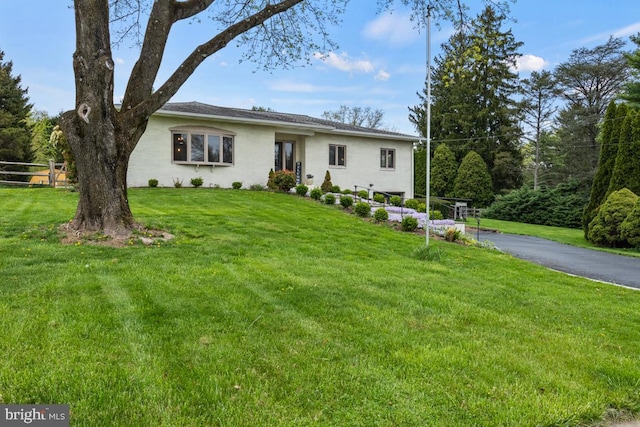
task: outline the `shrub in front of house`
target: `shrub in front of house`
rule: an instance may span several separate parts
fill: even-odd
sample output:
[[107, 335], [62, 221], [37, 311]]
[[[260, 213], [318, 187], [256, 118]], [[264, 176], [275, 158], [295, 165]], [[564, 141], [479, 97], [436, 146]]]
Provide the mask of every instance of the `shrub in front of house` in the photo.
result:
[[331, 176], [329, 171], [327, 169], [325, 176], [324, 181], [321, 186], [322, 193], [326, 193], [331, 192], [333, 185], [331, 181]]
[[265, 189], [265, 187], [263, 185], [259, 184], [252, 184], [249, 188], [249, 190], [254, 191], [264, 191]]
[[385, 222], [389, 219], [389, 215], [386, 209], [382, 208], [379, 208], [374, 211], [373, 217], [376, 222]]
[[444, 218], [444, 217], [441, 211], [437, 210], [430, 210], [429, 213], [429, 218], [433, 220], [443, 220]]
[[334, 205], [336, 201], [336, 196], [331, 193], [326, 193], [324, 197], [324, 203], [330, 205]]
[[409, 216], [405, 216], [402, 220], [401, 225], [401, 229], [404, 231], [410, 232], [416, 230], [418, 227], [418, 221], [415, 217]]
[[421, 203], [417, 200], [413, 199], [409, 199], [405, 201], [405, 207], [416, 210], [417, 211], [420, 204]]
[[175, 178], [173, 179], [174, 187], [177, 188], [181, 188], [182, 186], [182, 180], [179, 179], [179, 178]]
[[343, 195], [342, 197], [341, 195], [340, 202], [341, 206], [346, 209], [347, 208], [352, 206], [353, 204], [353, 197], [349, 195]]
[[389, 203], [394, 206], [398, 206], [396, 207], [402, 206], [402, 199], [401, 197], [396, 195], [397, 196], [393, 196], [389, 199]]
[[357, 196], [360, 198], [364, 199], [368, 199], [369, 195], [368, 191], [366, 190], [360, 190], [357, 192]]
[[340, 193], [341, 191], [341, 190], [340, 186], [336, 185], [332, 185], [331, 190], [332, 193]]
[[243, 184], [241, 183], [243, 182], [236, 181], [232, 183], [232, 188], [235, 189], [241, 189]]
[[198, 188], [203, 185], [203, 181], [204, 182], [202, 177], [197, 177], [195, 178], [191, 178], [190, 182], [193, 187]]
[[281, 191], [286, 193], [296, 186], [296, 180], [294, 171], [282, 170], [278, 170], [274, 174], [273, 182], [277, 189]]
[[157, 187], [159, 182], [158, 181], [157, 179], [149, 179], [148, 182], [148, 186], [151, 188], [155, 188]]
[[378, 203], [384, 203], [385, 201], [385, 197], [384, 195], [380, 193], [376, 193], [373, 197], [373, 200]]
[[277, 190], [277, 187], [274, 181], [275, 175], [275, 173], [273, 169], [270, 169], [268, 176], [267, 187], [268, 189], [273, 190]]
[[307, 186], [303, 184], [300, 184], [296, 186], [296, 194], [305, 197], [308, 191], [308, 187]]
[[422, 213], [426, 213], [426, 204], [424, 203], [419, 203], [416, 209], [416, 211]]
[[371, 212], [371, 208], [370, 204], [362, 201], [356, 203], [354, 210], [355, 214], [361, 217], [369, 217]]
[[352, 195], [353, 193], [353, 191], [349, 189], [345, 189], [340, 193], [347, 195]]
[[312, 189], [310, 193], [310, 197], [315, 200], [320, 200], [323, 194], [321, 189], [317, 187], [313, 189]]

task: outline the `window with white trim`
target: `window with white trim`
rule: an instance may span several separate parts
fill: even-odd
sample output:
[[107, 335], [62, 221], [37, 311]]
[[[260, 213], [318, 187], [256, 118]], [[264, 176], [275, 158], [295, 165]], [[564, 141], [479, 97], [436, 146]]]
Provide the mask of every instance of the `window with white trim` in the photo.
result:
[[211, 128], [207, 129], [201, 128], [182, 128], [178, 129], [172, 129], [172, 161], [175, 163], [186, 164], [209, 165], [229, 165], [233, 164], [234, 141], [234, 134], [222, 130]]
[[334, 166], [346, 166], [346, 145], [337, 145], [329, 144], [329, 165]]
[[391, 149], [381, 148], [380, 153], [380, 167], [383, 169], [395, 169], [395, 149]]

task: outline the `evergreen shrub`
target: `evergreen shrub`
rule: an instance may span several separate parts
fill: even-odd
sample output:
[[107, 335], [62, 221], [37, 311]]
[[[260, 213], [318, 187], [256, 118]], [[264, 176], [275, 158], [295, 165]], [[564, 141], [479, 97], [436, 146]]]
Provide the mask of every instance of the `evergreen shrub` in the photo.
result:
[[420, 204], [421, 203], [417, 200], [413, 199], [409, 199], [405, 201], [405, 207], [412, 209], [417, 210]]
[[331, 192], [333, 185], [331, 181], [331, 176], [329, 171], [327, 169], [325, 176], [324, 181], [321, 186], [322, 193], [326, 193]]
[[401, 197], [396, 195], [397, 196], [394, 196], [390, 197], [389, 202], [391, 205], [399, 207], [400, 206], [402, 206], [402, 199]]
[[588, 240], [594, 244], [609, 247], [624, 247], [630, 245], [621, 235], [620, 226], [632, 211], [639, 197], [628, 189], [625, 188], [620, 190], [612, 192], [600, 207], [596, 216], [589, 225], [587, 234]]
[[386, 209], [382, 208], [379, 208], [374, 211], [373, 217], [376, 222], [385, 222], [389, 219], [389, 215]]
[[296, 186], [296, 180], [294, 171], [283, 170], [279, 170], [274, 173], [273, 182], [277, 189], [283, 192], [287, 193]]
[[310, 195], [311, 198], [315, 200], [320, 200], [323, 194], [321, 189], [317, 187], [315, 187], [315, 188], [311, 190]]
[[368, 199], [369, 195], [368, 191], [366, 190], [360, 190], [357, 192], [357, 196], [360, 198], [364, 199]]
[[148, 182], [148, 186], [152, 188], [156, 188], [157, 187], [159, 182], [158, 181], [157, 179], [149, 179]]
[[385, 201], [385, 197], [384, 195], [380, 193], [376, 193], [373, 197], [373, 200], [378, 203], [384, 203]]
[[194, 177], [196, 178], [191, 178], [190, 182], [193, 187], [198, 188], [202, 186], [203, 184], [203, 178], [201, 177]]
[[627, 216], [620, 226], [620, 231], [621, 237], [627, 241], [630, 245], [636, 248], [640, 248], [640, 198], [638, 198], [632, 210]]
[[334, 205], [336, 201], [336, 197], [335, 195], [331, 193], [327, 193], [324, 197], [324, 203], [328, 205]]
[[371, 212], [371, 208], [370, 204], [362, 201], [356, 203], [354, 210], [355, 214], [361, 217], [369, 217]]
[[401, 225], [401, 229], [404, 231], [408, 231], [408, 232], [416, 230], [418, 227], [418, 221], [415, 217], [409, 216], [405, 216], [402, 220]]
[[331, 190], [329, 190], [333, 193], [340, 193], [341, 191], [341, 190], [340, 186], [336, 185], [332, 185]]
[[308, 191], [308, 187], [307, 186], [303, 184], [300, 184], [296, 186], [296, 194], [299, 194], [297, 195], [305, 197]]
[[353, 197], [349, 195], [344, 195], [340, 197], [340, 202], [341, 206], [345, 208], [345, 209], [353, 205]]
[[241, 183], [243, 182], [236, 181], [232, 183], [232, 188], [235, 189], [241, 189], [243, 184]]

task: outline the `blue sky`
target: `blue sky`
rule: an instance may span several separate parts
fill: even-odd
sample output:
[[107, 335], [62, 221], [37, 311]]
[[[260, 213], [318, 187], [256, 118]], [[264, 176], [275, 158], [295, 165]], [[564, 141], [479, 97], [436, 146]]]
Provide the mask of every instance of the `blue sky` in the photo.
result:
[[[342, 26], [333, 30], [333, 38], [341, 48], [333, 52], [322, 52], [328, 56], [326, 60], [312, 58], [310, 66], [286, 70], [261, 71], [252, 63], [238, 64], [239, 53], [233, 44], [208, 59], [174, 97], [172, 101], [196, 101], [229, 107], [248, 108], [255, 106], [269, 107], [274, 110], [320, 117], [323, 111], [338, 109], [340, 105], [368, 107], [384, 110], [384, 127], [408, 134], [416, 133], [408, 118], [408, 107], [418, 104], [417, 93], [424, 88], [427, 57], [425, 30], [419, 31], [408, 21], [408, 15], [399, 9], [393, 14], [377, 14], [374, 0], [352, 0], [344, 16]], [[13, 61], [13, 75], [21, 75], [23, 88], [28, 88], [28, 95], [35, 108], [53, 115], [74, 107], [74, 87], [72, 59], [75, 43], [75, 23], [70, 1], [32, 0], [11, 1], [3, 0], [0, 4], [0, 50], [5, 52], [4, 61]], [[507, 23], [517, 40], [525, 43], [521, 49], [520, 72], [524, 77], [532, 70], [550, 69], [567, 60], [573, 50], [583, 47], [593, 47], [603, 43], [612, 35], [628, 41], [630, 35], [640, 33], [640, 0], [521, 0], [511, 6], [511, 17], [516, 21]], [[168, 66], [163, 68], [165, 74], [207, 36], [206, 20], [199, 24], [187, 24], [178, 29], [170, 40], [166, 57]], [[115, 100], [121, 96], [137, 53], [126, 44], [113, 52], [116, 65]], [[451, 34], [451, 28], [445, 23], [439, 28], [432, 26], [431, 45], [432, 57], [440, 53], [440, 46]], [[481, 2], [467, 1], [474, 16], [481, 11]]]

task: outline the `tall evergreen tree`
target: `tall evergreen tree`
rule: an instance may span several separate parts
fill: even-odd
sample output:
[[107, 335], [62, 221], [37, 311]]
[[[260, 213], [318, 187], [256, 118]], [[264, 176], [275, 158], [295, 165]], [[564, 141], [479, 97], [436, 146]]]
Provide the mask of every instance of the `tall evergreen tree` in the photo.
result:
[[453, 193], [455, 197], [459, 198], [472, 199], [474, 207], [486, 207], [492, 203], [494, 198], [492, 187], [491, 175], [486, 164], [480, 155], [474, 151], [470, 151], [465, 157], [461, 163], [455, 179]]
[[621, 125], [628, 112], [626, 104], [622, 104], [618, 107], [615, 102], [611, 101], [606, 111], [604, 121], [601, 132], [601, 147], [598, 168], [592, 183], [589, 203], [584, 209], [582, 225], [586, 236], [589, 224], [597, 214], [597, 209], [605, 199], [607, 194], [616, 159]]
[[450, 150], [446, 144], [440, 144], [435, 151], [431, 165], [431, 174], [430, 181], [431, 193], [435, 196], [447, 197], [451, 196], [453, 189], [458, 166], [454, 153]]
[[565, 180], [574, 179], [591, 183], [598, 165], [600, 145], [597, 140], [600, 124], [610, 101], [618, 96], [629, 75], [629, 69], [623, 52], [624, 42], [618, 38], [611, 38], [604, 44], [591, 49], [581, 48], [573, 51], [568, 61], [559, 65], [554, 73], [567, 106], [561, 110], [558, 121], [559, 125], [558, 133], [563, 144], [565, 162], [564, 167]]
[[640, 142], [637, 138], [640, 132], [635, 128], [640, 122], [638, 119], [638, 114], [635, 110], [631, 109], [627, 113], [620, 131], [617, 154], [615, 158], [615, 162], [608, 189], [607, 195], [615, 191], [626, 188], [636, 194], [640, 194]]
[[414, 195], [419, 196], [426, 196], [426, 147], [422, 145], [418, 145], [414, 150]]
[[[28, 103], [27, 90], [21, 87], [21, 77], [12, 75], [13, 62], [2, 62], [4, 58], [4, 52], [0, 50], [0, 160], [15, 162], [27, 162], [31, 161], [30, 138], [30, 132], [27, 121], [32, 105]], [[10, 179], [16, 179], [12, 175]]]
[[630, 37], [631, 41], [638, 47], [633, 52], [624, 54], [630, 68], [633, 79], [632, 81], [626, 83], [622, 97], [625, 100], [635, 107], [640, 107], [640, 32], [636, 35]]
[[[521, 182], [521, 167], [522, 157], [519, 148], [520, 129], [518, 125], [518, 106], [514, 99], [518, 89], [518, 77], [514, 69], [521, 43], [516, 41], [511, 31], [500, 29], [507, 17], [489, 6], [468, 27], [459, 29], [442, 47], [443, 53], [434, 59], [436, 65], [433, 70], [432, 101], [432, 136], [436, 145], [447, 142], [459, 163], [471, 149], [479, 153], [492, 172], [494, 189], [498, 190], [518, 186]], [[410, 119], [422, 134], [426, 135], [426, 89], [420, 96], [421, 104], [411, 108]], [[494, 171], [496, 158], [499, 152], [507, 152], [509, 156], [502, 156], [501, 170]], [[505, 158], [518, 167], [503, 168]], [[512, 176], [507, 179], [502, 175], [507, 169]]]

